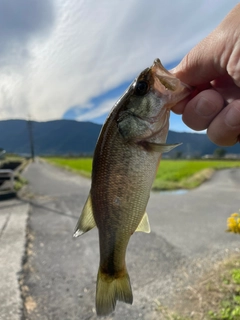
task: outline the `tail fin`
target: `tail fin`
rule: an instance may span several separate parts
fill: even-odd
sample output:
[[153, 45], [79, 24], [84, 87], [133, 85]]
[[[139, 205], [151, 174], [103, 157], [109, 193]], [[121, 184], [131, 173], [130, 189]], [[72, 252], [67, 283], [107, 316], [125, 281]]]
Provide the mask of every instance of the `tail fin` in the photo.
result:
[[97, 315], [101, 316], [105, 316], [111, 313], [115, 310], [116, 302], [117, 300], [125, 302], [132, 305], [133, 299], [132, 291], [131, 287], [130, 280], [127, 270], [122, 276], [118, 278], [113, 277], [102, 273], [99, 268], [97, 280], [96, 299], [96, 309]]

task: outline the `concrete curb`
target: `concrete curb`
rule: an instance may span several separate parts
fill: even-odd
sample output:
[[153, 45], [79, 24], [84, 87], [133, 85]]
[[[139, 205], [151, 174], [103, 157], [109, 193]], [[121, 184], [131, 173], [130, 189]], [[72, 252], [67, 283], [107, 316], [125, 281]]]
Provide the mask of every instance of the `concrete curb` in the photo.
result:
[[[2, 191], [0, 189], [0, 201], [6, 200], [14, 198], [18, 195], [18, 192], [14, 190], [9, 189]], [[20, 175], [28, 166], [32, 161], [33, 160], [25, 160], [27, 159], [23, 160], [21, 164], [14, 170], [14, 176]]]
[[22, 258], [24, 254], [25, 246], [25, 234], [29, 208], [29, 204], [15, 199], [0, 202], [0, 276], [1, 274], [0, 281], [0, 320], [20, 320], [22, 312], [22, 301], [19, 286], [18, 278], [22, 268]]

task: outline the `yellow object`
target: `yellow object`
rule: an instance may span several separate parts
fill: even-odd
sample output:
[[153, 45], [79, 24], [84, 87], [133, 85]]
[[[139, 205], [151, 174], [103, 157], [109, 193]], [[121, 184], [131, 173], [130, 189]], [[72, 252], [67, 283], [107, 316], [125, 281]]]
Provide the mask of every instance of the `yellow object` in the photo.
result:
[[238, 213], [233, 213], [227, 220], [227, 224], [228, 228], [227, 230], [228, 232], [239, 233], [240, 235], [240, 214]]

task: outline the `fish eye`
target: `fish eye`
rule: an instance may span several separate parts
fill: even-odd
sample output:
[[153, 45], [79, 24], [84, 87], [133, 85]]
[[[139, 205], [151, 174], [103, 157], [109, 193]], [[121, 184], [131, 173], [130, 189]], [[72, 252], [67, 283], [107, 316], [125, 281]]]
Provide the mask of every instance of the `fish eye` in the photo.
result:
[[148, 91], [149, 87], [147, 82], [142, 80], [140, 81], [138, 81], [135, 86], [135, 93], [140, 96], [145, 95]]

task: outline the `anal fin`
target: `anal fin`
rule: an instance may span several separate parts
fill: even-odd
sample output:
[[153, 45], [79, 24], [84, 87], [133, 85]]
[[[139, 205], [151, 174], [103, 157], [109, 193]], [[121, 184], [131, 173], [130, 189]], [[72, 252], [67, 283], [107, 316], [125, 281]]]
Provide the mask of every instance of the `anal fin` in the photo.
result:
[[93, 214], [92, 205], [91, 195], [89, 193], [89, 195], [83, 209], [79, 219], [76, 226], [73, 236], [73, 237], [77, 237], [94, 228], [96, 225]]
[[142, 218], [142, 219], [139, 224], [136, 230], [134, 231], [137, 232], [142, 232], [149, 233], [151, 232], [148, 216], [146, 212], [145, 212]]

